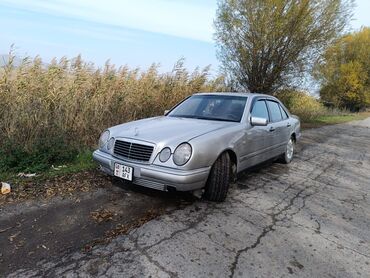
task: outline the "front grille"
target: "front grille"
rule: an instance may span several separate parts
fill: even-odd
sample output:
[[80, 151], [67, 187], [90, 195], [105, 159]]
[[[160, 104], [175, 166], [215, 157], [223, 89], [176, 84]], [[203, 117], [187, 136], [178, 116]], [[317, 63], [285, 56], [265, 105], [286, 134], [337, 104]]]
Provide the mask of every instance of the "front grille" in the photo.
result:
[[135, 143], [128, 142], [126, 141], [116, 140], [114, 148], [114, 154], [121, 156], [128, 159], [141, 161], [145, 161], [145, 162], [149, 161], [153, 151], [153, 146], [144, 145]]

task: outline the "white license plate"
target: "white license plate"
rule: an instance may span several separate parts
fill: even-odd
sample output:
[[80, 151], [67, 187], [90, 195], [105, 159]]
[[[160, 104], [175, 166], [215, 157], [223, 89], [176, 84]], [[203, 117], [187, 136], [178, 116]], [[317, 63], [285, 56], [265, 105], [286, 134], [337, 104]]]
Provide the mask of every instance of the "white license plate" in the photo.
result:
[[122, 178], [126, 180], [132, 181], [133, 172], [133, 168], [128, 166], [123, 165], [116, 163], [115, 164], [114, 175], [118, 177]]

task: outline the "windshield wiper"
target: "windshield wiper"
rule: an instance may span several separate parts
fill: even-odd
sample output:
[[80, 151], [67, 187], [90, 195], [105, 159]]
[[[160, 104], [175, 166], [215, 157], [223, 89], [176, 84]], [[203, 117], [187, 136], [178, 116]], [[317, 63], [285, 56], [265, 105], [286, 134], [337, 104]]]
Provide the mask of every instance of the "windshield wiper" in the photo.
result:
[[238, 122], [240, 121], [230, 119], [220, 118], [208, 117], [192, 115], [169, 115], [169, 117], [173, 117], [190, 118], [204, 120], [222, 121], [231, 122]]
[[186, 115], [168, 115], [169, 117], [173, 117], [188, 118], [198, 118], [196, 116]]
[[201, 116], [197, 116], [194, 118], [198, 119], [207, 120], [222, 121], [233, 122], [237, 122], [239, 121], [229, 119], [221, 118], [205, 117]]

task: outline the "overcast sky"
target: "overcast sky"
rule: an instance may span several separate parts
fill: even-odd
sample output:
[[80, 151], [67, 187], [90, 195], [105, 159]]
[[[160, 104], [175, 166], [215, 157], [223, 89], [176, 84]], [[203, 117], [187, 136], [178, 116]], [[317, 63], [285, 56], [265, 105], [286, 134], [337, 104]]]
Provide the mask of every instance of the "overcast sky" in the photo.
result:
[[[90, 0], [0, 0], [0, 54], [8, 53], [11, 44], [15, 43], [17, 54], [22, 55], [39, 55], [46, 60], [56, 57], [68, 56], [73, 57], [80, 53], [86, 60], [91, 61], [100, 66], [109, 58], [116, 65], [127, 64], [132, 67], [146, 68], [153, 62], [160, 63], [163, 71], [171, 69], [175, 61], [182, 57], [186, 58], [186, 64], [190, 69], [198, 65], [202, 67], [211, 64], [216, 71], [218, 66], [213, 39], [213, 21], [217, 7], [216, 0], [104, 0], [106, 1]], [[354, 14], [353, 29], [357, 29], [363, 26], [370, 26], [370, 0], [357, 0], [357, 6]]]

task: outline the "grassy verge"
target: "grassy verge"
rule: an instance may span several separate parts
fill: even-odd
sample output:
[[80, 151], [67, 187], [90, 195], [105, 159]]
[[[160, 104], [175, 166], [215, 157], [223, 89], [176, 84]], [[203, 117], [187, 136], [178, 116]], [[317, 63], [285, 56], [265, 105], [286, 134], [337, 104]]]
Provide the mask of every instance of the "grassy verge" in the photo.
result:
[[302, 127], [303, 129], [308, 128], [315, 128], [327, 125], [332, 125], [337, 124], [344, 123], [357, 120], [362, 120], [367, 118], [370, 117], [370, 112], [362, 112], [358, 113], [355, 113], [339, 115], [326, 115], [320, 116], [311, 120], [302, 122]]
[[76, 156], [76, 158], [71, 162], [59, 165], [55, 165], [44, 171], [36, 172], [36, 176], [31, 178], [21, 177], [18, 176], [19, 173], [12, 171], [0, 172], [0, 181], [7, 182], [15, 183], [24, 180], [43, 180], [53, 178], [59, 176], [65, 176], [71, 174], [89, 170], [93, 169], [97, 166], [92, 157], [92, 151], [86, 150]]

